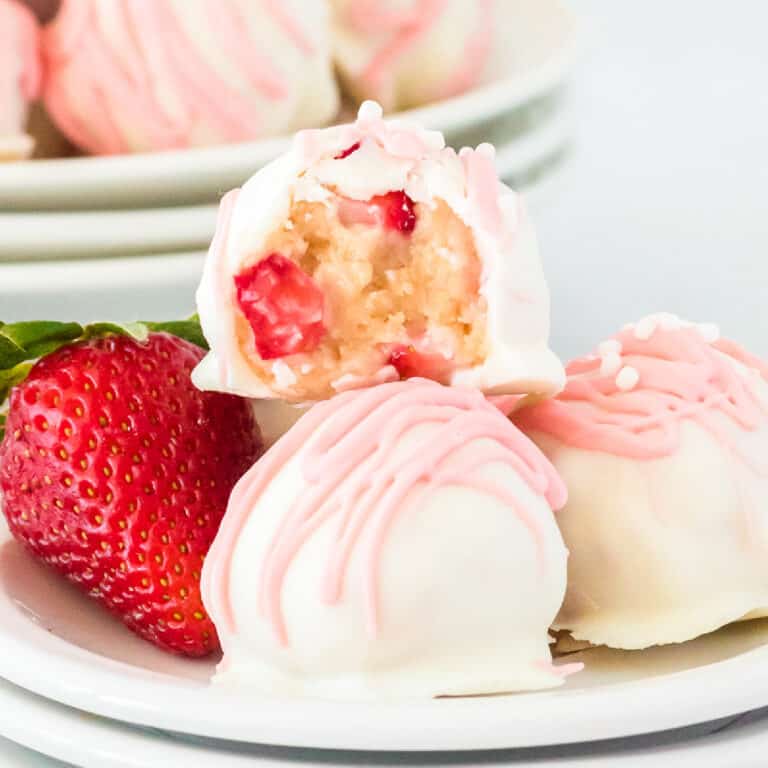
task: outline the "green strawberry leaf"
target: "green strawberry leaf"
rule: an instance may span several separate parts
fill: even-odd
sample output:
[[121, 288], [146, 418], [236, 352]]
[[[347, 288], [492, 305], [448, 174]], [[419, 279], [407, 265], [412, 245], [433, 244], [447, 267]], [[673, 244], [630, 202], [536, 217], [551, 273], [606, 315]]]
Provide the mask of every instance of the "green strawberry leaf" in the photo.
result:
[[68, 344], [113, 335], [126, 335], [140, 342], [146, 341], [150, 332], [167, 332], [207, 350], [208, 346], [202, 332], [198, 316], [194, 315], [186, 320], [159, 322], [142, 322], [128, 323], [98, 322], [86, 325], [53, 321], [29, 321], [14, 323], [0, 323], [0, 441], [4, 435], [5, 417], [2, 411], [12, 388], [24, 381], [35, 362]]
[[208, 350], [208, 345], [202, 331], [198, 315], [195, 315], [185, 320], [161, 322], [144, 322], [144, 324], [150, 331], [159, 332], [166, 332], [190, 342], [203, 349]]
[[86, 326], [80, 340], [86, 340], [96, 338], [101, 338], [110, 335], [122, 335], [131, 337], [140, 342], [146, 341], [149, 333], [147, 325], [141, 322], [137, 322], [124, 324], [108, 322], [96, 322]]
[[33, 321], [0, 325], [0, 369], [6, 369], [26, 360], [38, 358], [80, 337], [83, 331], [82, 327], [76, 323], [66, 323], [47, 321]]

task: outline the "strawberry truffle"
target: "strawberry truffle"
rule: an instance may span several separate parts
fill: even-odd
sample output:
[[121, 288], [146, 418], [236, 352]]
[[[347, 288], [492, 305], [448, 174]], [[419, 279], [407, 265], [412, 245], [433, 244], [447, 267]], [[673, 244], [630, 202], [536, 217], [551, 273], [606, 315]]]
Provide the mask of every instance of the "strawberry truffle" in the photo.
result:
[[31, 154], [34, 144], [33, 140], [25, 131], [29, 103], [37, 98], [40, 87], [41, 69], [39, 54], [39, 33], [37, 21], [26, 7], [15, 0], [0, 0], [0, 161], [22, 159]]
[[332, 0], [334, 57], [347, 90], [359, 99], [369, 98], [378, 100], [388, 110], [413, 107], [459, 94], [482, 82], [493, 69], [500, 11], [499, 0]]
[[355, 124], [300, 133], [289, 151], [223, 199], [218, 227], [197, 294], [198, 311], [211, 352], [194, 373], [197, 386], [260, 398], [281, 398], [296, 402], [323, 399], [346, 389], [413, 377], [429, 378], [447, 384], [472, 386], [490, 393], [555, 393], [564, 381], [563, 367], [548, 347], [549, 299], [532, 226], [521, 198], [498, 181], [491, 145], [456, 152], [444, 146], [443, 136], [402, 122], [383, 120], [380, 106], [366, 101]]
[[716, 326], [690, 324], [668, 314], [648, 317], [600, 345], [596, 354], [570, 363], [566, 388], [557, 398], [515, 413], [515, 420], [545, 451], [569, 487], [569, 502], [557, 519], [570, 553], [568, 594], [555, 626], [570, 631], [575, 639], [627, 649], [685, 641], [743, 618], [768, 615], [768, 365], [730, 341], [720, 339]]
[[160, 2], [137, 2], [133, 0], [64, 0], [58, 15], [45, 29], [43, 41], [46, 64], [45, 100], [48, 110], [64, 133], [83, 149], [97, 155], [171, 149], [251, 140], [329, 121], [337, 112], [338, 98], [330, 60], [328, 10], [323, 0], [164, 0]]
[[265, 691], [340, 697], [418, 696], [488, 693], [554, 687], [579, 666], [552, 667], [548, 629], [563, 599], [567, 556], [552, 510], [565, 502], [565, 486], [540, 451], [476, 390], [446, 387], [420, 378], [344, 393], [313, 407], [237, 484], [202, 573], [203, 600], [218, 629], [225, 655], [215, 682]]

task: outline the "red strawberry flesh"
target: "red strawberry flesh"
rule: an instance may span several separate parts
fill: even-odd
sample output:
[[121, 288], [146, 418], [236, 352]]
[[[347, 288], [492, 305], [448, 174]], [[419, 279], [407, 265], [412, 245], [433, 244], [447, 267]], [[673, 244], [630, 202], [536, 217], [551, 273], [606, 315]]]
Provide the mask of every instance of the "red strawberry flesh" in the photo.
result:
[[247, 402], [233, 396], [197, 391], [189, 375], [204, 353], [198, 347], [162, 332], [141, 343], [127, 337], [113, 336], [67, 346], [37, 362], [24, 382], [12, 390], [5, 437], [0, 446], [0, 486], [4, 512], [12, 534], [37, 556], [112, 610], [134, 631], [164, 649], [191, 656], [202, 656], [218, 648], [217, 633], [203, 606], [198, 586], [203, 560], [218, 529], [232, 486], [259, 455], [261, 442]]
[[358, 141], [351, 145], [351, 146], [335, 155], [334, 159], [344, 159], [360, 149], [361, 143]]
[[323, 292], [314, 280], [289, 259], [277, 253], [272, 253], [235, 277], [238, 304], [254, 334], [256, 350], [262, 359], [267, 360], [294, 354], [311, 352], [319, 345], [327, 331], [323, 322], [324, 300]]
[[398, 372], [401, 379], [419, 377], [426, 378], [446, 384], [448, 383], [453, 369], [451, 362], [442, 355], [434, 353], [426, 353], [418, 351], [413, 345], [403, 345], [394, 346], [389, 352], [388, 361]]
[[369, 201], [369, 205], [380, 209], [384, 226], [405, 235], [410, 235], [414, 230], [417, 222], [417, 218], [414, 207], [414, 201], [403, 191], [394, 191], [386, 194], [374, 197]]

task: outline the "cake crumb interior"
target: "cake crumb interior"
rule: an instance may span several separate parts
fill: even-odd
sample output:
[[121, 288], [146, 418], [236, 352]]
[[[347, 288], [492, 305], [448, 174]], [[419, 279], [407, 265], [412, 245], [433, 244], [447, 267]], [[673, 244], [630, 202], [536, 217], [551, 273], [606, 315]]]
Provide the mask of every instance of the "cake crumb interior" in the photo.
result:
[[310, 353], [285, 356], [275, 368], [275, 361], [263, 361], [256, 355], [250, 328], [243, 317], [238, 329], [244, 344], [254, 350], [251, 362], [261, 376], [292, 400], [313, 399], [331, 396], [336, 391], [333, 385], [342, 375], [368, 380], [388, 364], [390, 353], [399, 345], [414, 346], [419, 352], [444, 356], [452, 369], [477, 365], [485, 359], [486, 301], [479, 293], [481, 265], [470, 230], [444, 202], [416, 205], [417, 224], [410, 235], [364, 223], [343, 224], [339, 216], [340, 197], [326, 202], [294, 201], [287, 221], [269, 236], [259, 259], [276, 252], [292, 260], [320, 286], [325, 298], [324, 322], [328, 330], [319, 347]]

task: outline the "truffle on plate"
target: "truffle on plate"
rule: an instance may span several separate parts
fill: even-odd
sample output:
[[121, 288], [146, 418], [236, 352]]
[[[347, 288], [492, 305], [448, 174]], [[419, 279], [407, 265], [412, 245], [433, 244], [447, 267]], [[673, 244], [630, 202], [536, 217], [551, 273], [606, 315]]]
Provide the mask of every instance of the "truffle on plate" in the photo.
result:
[[204, 602], [217, 627], [225, 655], [216, 682], [270, 691], [353, 697], [462, 695], [554, 687], [579, 665], [552, 666], [548, 630], [565, 592], [567, 554], [552, 513], [565, 502], [565, 487], [536, 446], [476, 390], [446, 387], [420, 378], [344, 393], [313, 407], [242, 479], [233, 492], [223, 524], [207, 558], [202, 579]]
[[330, 59], [328, 10], [324, 0], [165, 0], [158, 2], [123, 0], [64, 0], [57, 15], [44, 29], [43, 43], [46, 65], [44, 96], [47, 109], [62, 131], [85, 151], [100, 155], [184, 148], [254, 140], [329, 121], [337, 113], [338, 97]]
[[387, 110], [408, 108], [457, 95], [481, 83], [492, 67], [501, 11], [507, 0], [503, 4], [497, 0], [332, 0], [334, 57], [343, 82], [349, 92], [358, 99], [376, 99]]
[[442, 135], [403, 122], [383, 120], [380, 106], [366, 101], [355, 124], [298, 133], [291, 151], [255, 174], [241, 190], [230, 192], [222, 201], [219, 224], [197, 293], [198, 312], [212, 351], [195, 372], [195, 382], [203, 388], [302, 402], [323, 399], [346, 389], [417, 376], [448, 384], [472, 386], [491, 394], [555, 393], [565, 380], [561, 364], [548, 347], [549, 295], [539, 260], [535, 233], [521, 198], [497, 179], [491, 146], [457, 152], [445, 147]]
[[514, 413], [515, 422], [538, 443], [563, 477], [569, 489], [569, 502], [557, 519], [570, 553], [568, 595], [554, 627], [569, 630], [575, 639], [625, 649], [685, 641], [743, 618], [768, 615], [768, 364], [732, 342], [721, 339], [715, 325], [687, 323], [667, 313], [642, 319], [599, 346], [596, 354], [570, 363], [566, 389], [556, 398]]

